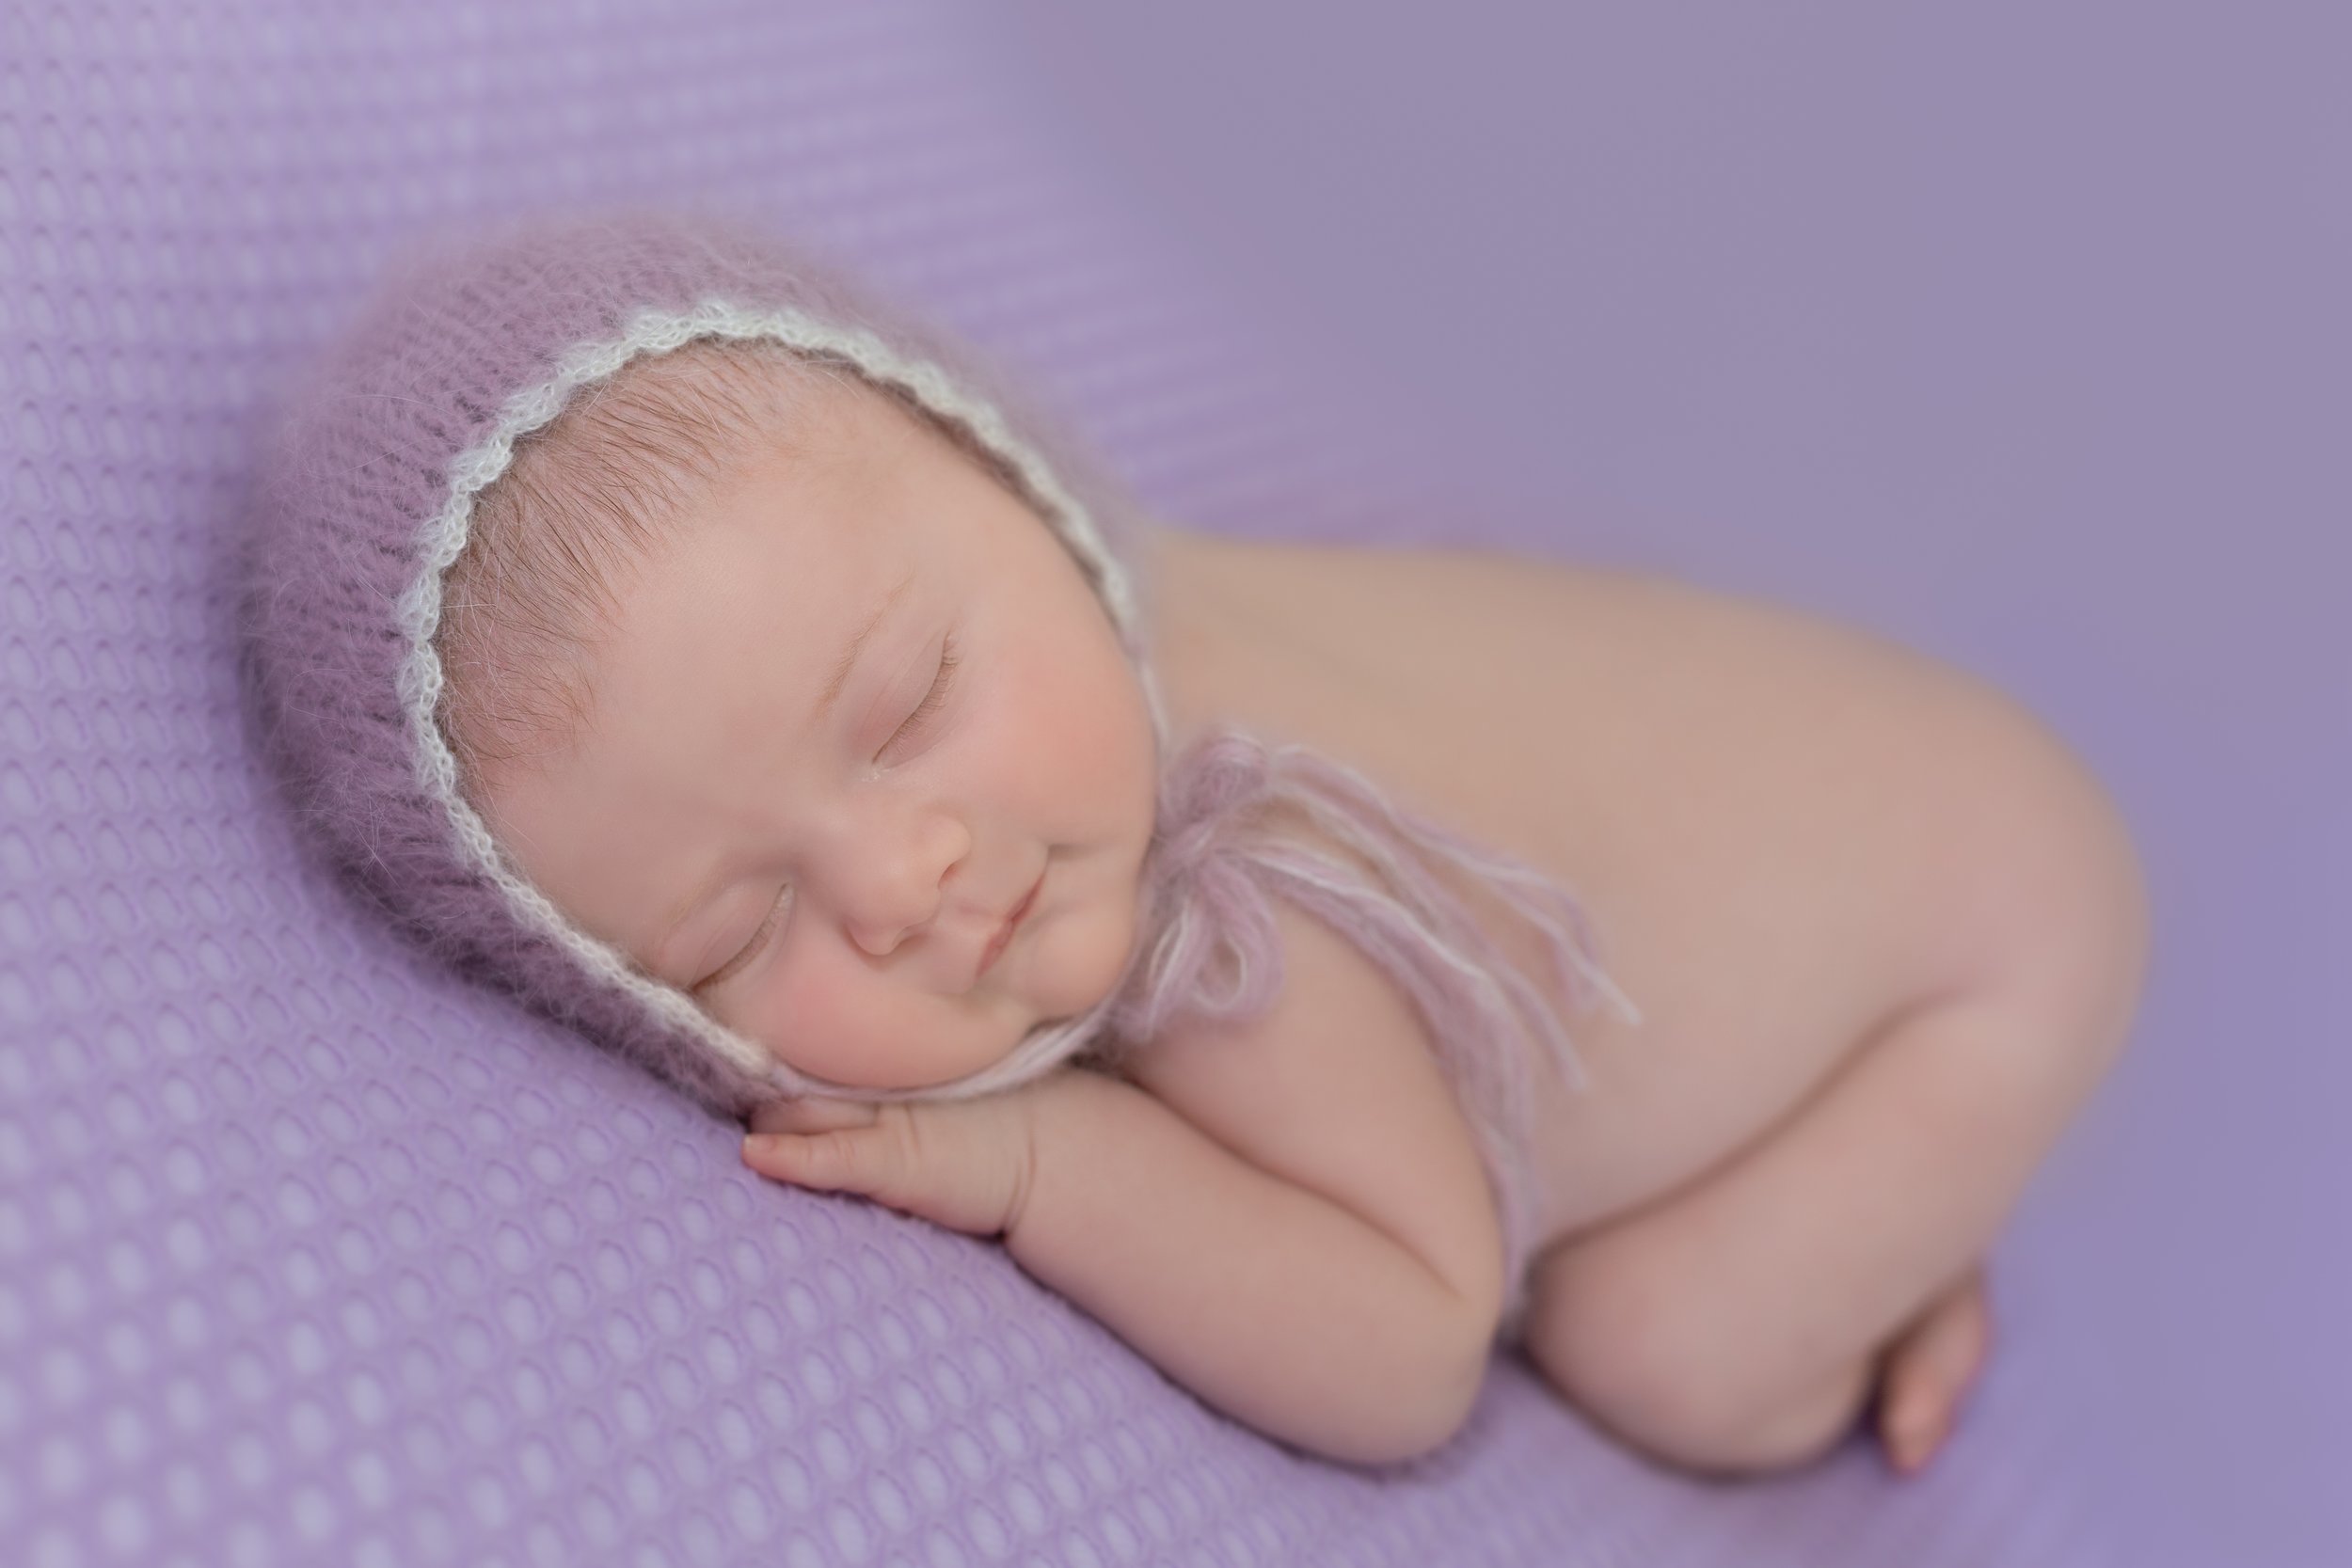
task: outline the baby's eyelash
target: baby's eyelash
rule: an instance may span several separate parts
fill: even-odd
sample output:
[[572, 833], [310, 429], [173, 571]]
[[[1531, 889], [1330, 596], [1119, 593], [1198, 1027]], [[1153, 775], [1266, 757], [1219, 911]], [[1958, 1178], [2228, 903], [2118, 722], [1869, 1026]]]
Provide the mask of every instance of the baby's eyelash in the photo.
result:
[[766, 918], [741, 949], [723, 966], [690, 990], [699, 991], [717, 984], [735, 974], [761, 950], [777, 925], [787, 903], [790, 890], [788, 884], [780, 894]]
[[961, 658], [953, 636], [949, 634], [944, 641], [940, 670], [928, 695], [891, 739], [893, 745], [916, 729], [944, 705]]

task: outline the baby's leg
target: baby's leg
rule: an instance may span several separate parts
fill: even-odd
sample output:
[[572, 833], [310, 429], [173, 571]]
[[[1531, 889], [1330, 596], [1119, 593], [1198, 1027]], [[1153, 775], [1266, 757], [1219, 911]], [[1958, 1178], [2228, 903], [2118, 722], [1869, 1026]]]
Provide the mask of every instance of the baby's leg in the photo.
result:
[[1901, 1010], [1856, 1048], [1807, 1104], [1729, 1160], [1662, 1200], [1559, 1243], [1535, 1263], [1524, 1338], [1531, 1358], [1574, 1403], [1629, 1441], [1672, 1462], [1705, 1470], [1749, 1471], [1796, 1463], [1820, 1453], [1840, 1437], [1869, 1393], [1880, 1352], [1931, 1305], [1962, 1289], [2035, 1167], [2112, 1059], [2128, 1030], [2142, 958], [2110, 939], [2103, 962], [2085, 962], [2083, 942], [2050, 942], [1997, 983]]

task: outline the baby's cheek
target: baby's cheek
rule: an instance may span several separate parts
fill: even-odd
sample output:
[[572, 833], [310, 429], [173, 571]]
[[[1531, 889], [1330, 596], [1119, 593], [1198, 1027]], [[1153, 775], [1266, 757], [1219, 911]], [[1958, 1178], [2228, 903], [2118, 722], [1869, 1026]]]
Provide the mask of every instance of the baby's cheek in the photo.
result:
[[1136, 920], [1123, 888], [1072, 912], [1048, 929], [1038, 932], [1033, 950], [1036, 958], [1027, 996], [1041, 1020], [1073, 1017], [1101, 1003], [1122, 974], [1136, 936]]
[[877, 974], [847, 951], [791, 955], [770, 974], [757, 998], [748, 1032], [787, 1066], [831, 1083], [866, 1087], [917, 1087], [942, 1083], [985, 1065], [1000, 1053], [972, 1038], [969, 1022], [906, 985]]
[[996, 734], [1001, 743], [998, 759], [1008, 784], [1031, 796], [1033, 807], [1056, 818], [1073, 818], [1096, 826], [1124, 822], [1140, 811], [1147, 822], [1155, 790], [1150, 720], [1136, 677], [1107, 635], [1080, 648], [1041, 647], [1030, 649], [1012, 689], [1017, 694]]
[[823, 955], [803, 952], [785, 954], [748, 998], [739, 1029], [763, 1044], [780, 1060], [799, 1070], [839, 1083], [861, 1083], [861, 1069], [870, 1071], [869, 1056], [876, 1038], [887, 1037], [876, 1015], [881, 998], [873, 976], [855, 964], [828, 960]]

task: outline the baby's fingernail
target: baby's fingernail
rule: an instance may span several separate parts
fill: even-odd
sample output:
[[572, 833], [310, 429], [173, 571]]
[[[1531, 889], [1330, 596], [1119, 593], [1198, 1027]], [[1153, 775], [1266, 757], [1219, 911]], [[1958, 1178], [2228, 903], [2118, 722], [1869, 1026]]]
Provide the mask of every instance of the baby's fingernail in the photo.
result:
[[757, 1156], [769, 1156], [781, 1152], [787, 1139], [781, 1134], [770, 1133], [748, 1134], [743, 1142], [746, 1154]]

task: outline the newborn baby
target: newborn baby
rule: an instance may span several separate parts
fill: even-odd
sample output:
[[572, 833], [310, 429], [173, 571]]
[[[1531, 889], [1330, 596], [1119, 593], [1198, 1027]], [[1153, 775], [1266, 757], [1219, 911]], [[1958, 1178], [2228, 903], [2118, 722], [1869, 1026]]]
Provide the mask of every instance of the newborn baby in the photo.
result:
[[[1861, 634], [1659, 579], [1475, 553], [1245, 544], [1152, 522], [1134, 538], [1150, 652], [1138, 665], [1091, 574], [993, 451], [838, 363], [707, 336], [630, 359], [530, 437], [477, 497], [429, 628], [455, 784], [517, 878], [597, 944], [807, 1082], [874, 1093], [773, 1098], [753, 1109], [743, 1160], [776, 1181], [862, 1196], [986, 1237], [1216, 1408], [1307, 1450], [1368, 1464], [1417, 1456], [1460, 1428], [1504, 1331], [1567, 1401], [1636, 1448], [1695, 1470], [1741, 1473], [1801, 1463], [1836, 1441], [1867, 1407], [1891, 1461], [1914, 1470], [1942, 1444], [1989, 1345], [1981, 1259], [2027, 1179], [2125, 1040], [2145, 962], [2148, 917], [2136, 857], [2110, 800], [2046, 729], [1979, 682]], [[1305, 895], [1270, 903], [1279, 986], [1253, 977], [1257, 1006], [1103, 1011], [1147, 965], [1185, 948], [1151, 877], [1172, 837], [1168, 758], [1252, 742], [1386, 790], [1439, 849], [1407, 858], [1410, 826], [1356, 833], [1303, 789], [1227, 813], [1260, 832], [1375, 889], [1422, 868], [1445, 892], [1383, 907], [1468, 911], [1478, 942], [1426, 941], [1494, 1018], [1506, 982], [1574, 1022], [1576, 1053], [1526, 1052], [1524, 1189], [1489, 1164], [1454, 1074], [1465, 1027], [1392, 952]], [[1613, 1013], [1525, 988], [1560, 973], [1559, 933], [1516, 888], [1575, 888], [1606, 939]], [[956, 1098], [1059, 1021], [1102, 1015], [1122, 1025], [1118, 1048]], [[725, 453], [684, 483], [656, 458], [679, 431]]]

